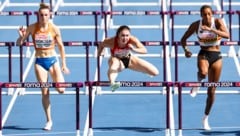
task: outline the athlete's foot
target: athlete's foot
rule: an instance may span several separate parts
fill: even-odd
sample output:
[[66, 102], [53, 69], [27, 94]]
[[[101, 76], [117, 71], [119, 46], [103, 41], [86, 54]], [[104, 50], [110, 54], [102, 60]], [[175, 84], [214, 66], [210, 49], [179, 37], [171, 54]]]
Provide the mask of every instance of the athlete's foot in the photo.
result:
[[113, 92], [120, 87], [120, 82], [113, 82], [115, 83], [111, 83], [111, 88], [112, 92]]
[[200, 88], [201, 87], [193, 87], [190, 92], [190, 96], [195, 97], [197, 94]]
[[45, 130], [50, 131], [52, 127], [53, 124], [52, 121], [50, 121], [46, 123], [44, 128], [42, 129]]
[[208, 122], [208, 117], [206, 115], [203, 119], [203, 123], [202, 121], [203, 125], [203, 129], [206, 130], [211, 130], [211, 129]]

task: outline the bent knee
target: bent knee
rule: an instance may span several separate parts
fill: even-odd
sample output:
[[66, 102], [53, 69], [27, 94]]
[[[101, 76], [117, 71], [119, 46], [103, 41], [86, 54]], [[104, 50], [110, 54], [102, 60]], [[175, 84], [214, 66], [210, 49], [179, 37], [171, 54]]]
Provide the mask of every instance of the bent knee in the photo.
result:
[[159, 75], [159, 71], [157, 71], [159, 70], [155, 71], [154, 76], [155, 76]]
[[159, 75], [159, 71], [156, 69], [153, 71], [152, 71], [151, 75], [154, 76], [155, 76]]
[[208, 73], [207, 71], [201, 71], [197, 73], [199, 74], [198, 75], [199, 77], [204, 79], [204, 77], [205, 79]]

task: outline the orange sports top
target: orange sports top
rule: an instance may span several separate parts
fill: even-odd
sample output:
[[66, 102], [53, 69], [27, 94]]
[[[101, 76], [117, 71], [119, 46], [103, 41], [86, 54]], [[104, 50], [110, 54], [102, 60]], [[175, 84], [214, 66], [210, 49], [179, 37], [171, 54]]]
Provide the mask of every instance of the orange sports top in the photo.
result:
[[51, 23], [48, 23], [48, 30], [43, 32], [44, 31], [41, 31], [38, 23], [36, 23], [35, 26], [35, 30], [33, 34], [32, 33], [33, 37], [32, 36], [35, 49], [40, 50], [44, 50], [51, 49], [55, 47], [55, 40], [56, 34], [53, 29], [53, 27]]

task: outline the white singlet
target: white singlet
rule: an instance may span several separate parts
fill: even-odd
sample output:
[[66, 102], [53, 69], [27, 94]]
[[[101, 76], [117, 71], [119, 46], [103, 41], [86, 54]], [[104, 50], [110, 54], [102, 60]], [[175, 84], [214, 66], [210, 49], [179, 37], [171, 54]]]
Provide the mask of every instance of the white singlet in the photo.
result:
[[[197, 34], [200, 46], [213, 46], [220, 45], [221, 40], [221, 36], [220, 38], [216, 33], [206, 30], [203, 30], [201, 29], [202, 25], [202, 20], [200, 20], [199, 25], [198, 31]], [[209, 28], [216, 29], [215, 23], [215, 19], [213, 17], [211, 20], [211, 27]]]

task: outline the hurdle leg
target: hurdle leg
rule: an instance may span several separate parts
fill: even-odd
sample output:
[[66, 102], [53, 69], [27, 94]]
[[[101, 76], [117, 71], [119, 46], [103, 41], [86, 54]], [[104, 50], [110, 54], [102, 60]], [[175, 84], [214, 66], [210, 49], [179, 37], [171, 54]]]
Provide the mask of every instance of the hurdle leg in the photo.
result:
[[80, 136], [80, 115], [79, 117], [80, 111], [80, 99], [79, 92], [80, 90], [78, 86], [76, 89], [76, 136]]
[[8, 88], [8, 90], [7, 94], [9, 95], [13, 95], [14, 89], [15, 88]]
[[182, 88], [180, 83], [178, 83], [178, 124], [179, 122], [178, 126], [179, 124], [178, 129], [178, 136], [182, 136]]
[[165, 134], [166, 136], [170, 136], [170, 106], [169, 108], [170, 100], [170, 91], [169, 93], [170, 90], [168, 85], [166, 88], [166, 130]]
[[[2, 136], [2, 88], [0, 85], [0, 136]], [[1, 82], [0, 84], [1, 85]]]
[[93, 136], [92, 121], [92, 91], [93, 87], [92, 89], [92, 83], [90, 83], [89, 86], [89, 123], [88, 136]]

